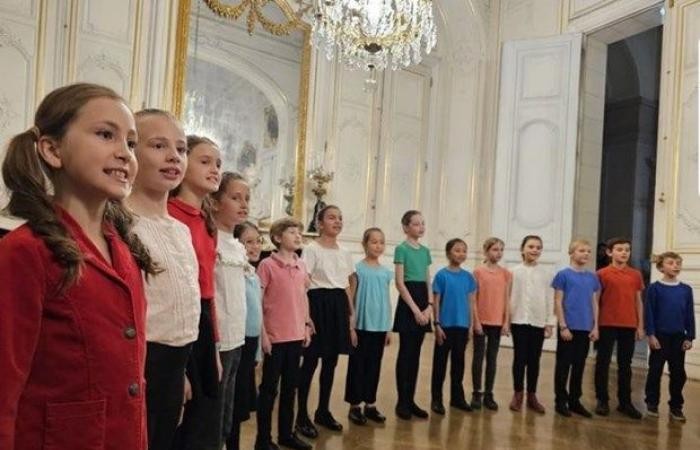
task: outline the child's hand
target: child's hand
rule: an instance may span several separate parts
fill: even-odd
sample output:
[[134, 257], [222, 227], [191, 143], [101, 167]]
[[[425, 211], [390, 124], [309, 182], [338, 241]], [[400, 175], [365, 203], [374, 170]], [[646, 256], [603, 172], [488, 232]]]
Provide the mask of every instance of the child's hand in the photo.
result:
[[178, 421], [178, 426], [182, 424], [182, 419], [183, 421], [185, 407], [186, 403], [192, 399], [192, 389], [189, 380], [185, 374], [184, 379], [183, 400], [181, 409]]
[[482, 335], [483, 333], [483, 329], [480, 323], [476, 322], [473, 326], [473, 333], [476, 335]]
[[544, 333], [544, 337], [546, 338], [550, 338], [552, 335], [553, 331], [553, 327], [548, 325], [549, 326], [545, 326]]
[[648, 342], [649, 348], [653, 350], [657, 350], [661, 349], [661, 347], [660, 343], [657, 338], [653, 335], [649, 335], [651, 336], [648, 336]]
[[270, 355], [271, 353], [271, 343], [267, 334], [268, 333], [262, 333], [261, 336], [261, 345], [263, 353], [263, 354]]
[[414, 318], [417, 324], [422, 326], [427, 324], [428, 322], [422, 312], [423, 311], [417, 310], [414, 314]]
[[638, 327], [635, 333], [635, 339], [637, 340], [641, 340], [645, 337], [645, 333], [643, 328], [642, 327]]
[[501, 335], [504, 336], [509, 336], [510, 334], [510, 324], [506, 323], [504, 323], [501, 329]]
[[315, 325], [312, 319], [310, 318], [309, 318], [306, 323], [309, 334], [312, 335], [316, 334]]
[[567, 328], [566, 328], [560, 331], [560, 333], [561, 339], [564, 341], [570, 341], [573, 339], [573, 335], [569, 329]]
[[311, 341], [311, 332], [310, 327], [305, 327], [305, 333], [304, 340], [302, 345], [305, 349], [306, 348], [310, 345]]
[[391, 343], [391, 333], [389, 332], [386, 333], [385, 342], [385, 346], [389, 346]]
[[436, 341], [437, 345], [442, 346], [446, 338], [446, 335], [444, 331], [441, 327], [440, 325], [439, 325], [435, 327], [435, 333]]
[[216, 365], [218, 376], [219, 383], [220, 382], [222, 382], [223, 368], [219, 351], [216, 351], [216, 355], [215, 357], [216, 361]]
[[682, 345], [683, 350], [686, 351], [690, 350], [692, 347], [692, 341], [688, 340], [685, 340]]
[[355, 329], [351, 327], [350, 330], [350, 338], [351, 344], [353, 348], [357, 348], [358, 343], [358, 339], [357, 334]]
[[427, 308], [422, 311], [422, 313], [426, 321], [426, 323], [430, 323], [431, 319], [431, 308], [429, 305]]
[[589, 338], [591, 342], [595, 342], [598, 340], [599, 336], [599, 332], [598, 328], [593, 328], [589, 334]]

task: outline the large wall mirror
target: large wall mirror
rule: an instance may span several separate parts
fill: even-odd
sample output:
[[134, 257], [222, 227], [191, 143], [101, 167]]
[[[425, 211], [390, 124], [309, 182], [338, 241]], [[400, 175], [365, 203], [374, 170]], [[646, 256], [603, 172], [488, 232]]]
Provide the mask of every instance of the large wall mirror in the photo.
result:
[[[285, 0], [272, 0], [265, 2], [254, 0], [181, 0], [178, 21], [178, 47], [176, 51], [174, 110], [183, 122], [186, 133], [204, 135], [215, 140], [222, 149], [224, 170], [239, 172], [249, 180], [251, 188], [251, 204], [250, 217], [265, 226], [274, 218], [289, 213], [301, 218], [303, 203], [304, 171], [310, 62], [310, 27], [297, 16]], [[295, 180], [294, 187], [286, 193], [280, 180]]]

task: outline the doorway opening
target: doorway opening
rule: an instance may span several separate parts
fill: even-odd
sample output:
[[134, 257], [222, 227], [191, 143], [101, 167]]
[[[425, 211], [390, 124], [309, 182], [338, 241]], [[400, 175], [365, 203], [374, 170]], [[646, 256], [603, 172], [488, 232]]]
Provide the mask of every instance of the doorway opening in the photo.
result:
[[579, 151], [576, 190], [574, 234], [598, 243], [599, 253], [595, 268], [601, 268], [608, 261], [600, 245], [610, 238], [619, 236], [631, 238], [632, 244], [631, 266], [641, 270], [647, 284], [651, 273], [650, 255], [652, 241], [659, 89], [664, 9], [659, 5], [585, 36], [581, 90], [581, 112], [579, 126]]

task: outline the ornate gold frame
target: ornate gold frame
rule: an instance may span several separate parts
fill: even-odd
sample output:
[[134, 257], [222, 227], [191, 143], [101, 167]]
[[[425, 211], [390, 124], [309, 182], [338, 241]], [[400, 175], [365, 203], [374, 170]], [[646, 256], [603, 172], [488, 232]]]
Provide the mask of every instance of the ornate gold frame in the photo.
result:
[[[298, 17], [286, 0], [268, 0], [275, 3], [283, 12], [288, 22], [276, 23], [266, 18], [260, 9], [267, 0], [240, 0], [239, 4], [234, 6], [225, 4], [219, 0], [203, 0], [208, 7], [219, 16], [236, 20], [248, 9], [247, 22], [248, 32], [252, 34], [256, 23], [260, 23], [263, 29], [277, 36], [287, 35], [294, 31], [299, 30], [303, 35], [299, 96], [297, 142], [295, 152], [295, 179], [293, 209], [293, 216], [298, 219], [303, 219], [306, 154], [306, 149], [311, 60], [311, 26]], [[180, 0], [177, 17], [176, 30], [177, 36], [174, 61], [174, 69], [172, 111], [178, 117], [182, 117], [185, 85], [189, 31], [189, 20], [192, 0]]]

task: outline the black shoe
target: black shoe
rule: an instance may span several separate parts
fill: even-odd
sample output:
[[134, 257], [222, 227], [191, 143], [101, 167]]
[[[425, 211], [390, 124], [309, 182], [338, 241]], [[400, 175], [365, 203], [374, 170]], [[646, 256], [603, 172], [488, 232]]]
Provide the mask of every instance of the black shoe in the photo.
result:
[[484, 407], [488, 409], [493, 411], [497, 411], [498, 409], [498, 405], [495, 401], [492, 393], [485, 393], [483, 401]]
[[340, 423], [335, 420], [330, 411], [320, 412], [317, 411], [314, 418], [314, 423], [318, 425], [322, 426], [332, 431], [336, 431], [337, 432], [342, 431], [343, 427]]
[[424, 419], [428, 419], [429, 415], [427, 411], [419, 407], [417, 404], [413, 403], [410, 407], [410, 411], [412, 415], [418, 418]]
[[469, 403], [468, 403], [463, 399], [462, 399], [458, 401], [451, 401], [450, 404], [451, 407], [467, 412], [472, 412], [473, 410]]
[[596, 414], [602, 416], [608, 416], [610, 411], [608, 403], [604, 401], [600, 400], [598, 400], [595, 411]]
[[279, 445], [296, 450], [312, 450], [312, 445], [304, 441], [297, 437], [294, 432], [292, 435], [285, 438], [278, 439]]
[[300, 434], [308, 438], [312, 439], [318, 437], [318, 431], [311, 421], [307, 415], [298, 416], [296, 422], [296, 426], [295, 431]]
[[361, 408], [358, 406], [352, 406], [349, 410], [348, 417], [351, 422], [357, 425], [365, 425], [367, 422], [367, 418], [363, 414]]
[[555, 411], [560, 415], [566, 417], [571, 417], [572, 415], [567, 405], [565, 404], [556, 404], [555, 407]]
[[617, 411], [633, 419], [638, 420], [642, 418], [641, 412], [634, 407], [630, 402], [629, 404], [621, 405], [617, 406]]
[[569, 408], [570, 412], [580, 415], [586, 418], [590, 418], [593, 416], [592, 415], [581, 403], [577, 401], [569, 405]]
[[364, 406], [364, 416], [368, 419], [373, 421], [377, 423], [383, 423], [386, 421], [386, 417], [373, 406]]
[[397, 405], [395, 409], [396, 414], [400, 419], [405, 420], [410, 420], [412, 417], [411, 410], [409, 407], [401, 406]]
[[681, 408], [671, 408], [670, 411], [670, 416], [672, 420], [681, 422], [685, 422], [686, 418]]
[[659, 417], [658, 406], [654, 405], [647, 404], [647, 416], [657, 418]]
[[443, 401], [433, 400], [431, 403], [431, 410], [437, 414], [442, 415], [446, 414], [445, 413], [445, 408], [442, 402]]
[[272, 442], [263, 443], [259, 442], [256, 441], [254, 448], [254, 450], [279, 450], [279, 446]]
[[480, 410], [482, 407], [482, 394], [479, 392], [475, 392], [472, 394], [471, 407], [474, 410]]

